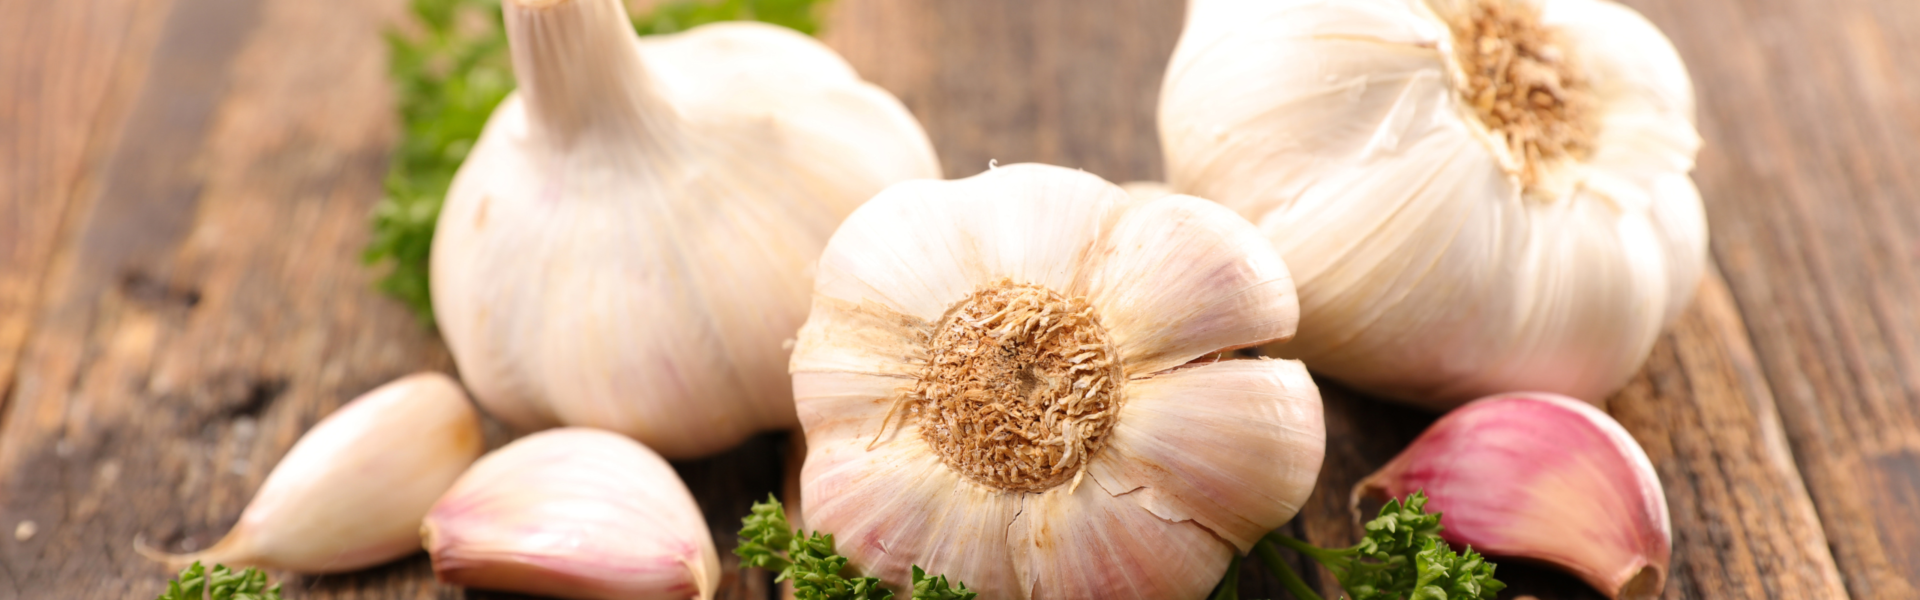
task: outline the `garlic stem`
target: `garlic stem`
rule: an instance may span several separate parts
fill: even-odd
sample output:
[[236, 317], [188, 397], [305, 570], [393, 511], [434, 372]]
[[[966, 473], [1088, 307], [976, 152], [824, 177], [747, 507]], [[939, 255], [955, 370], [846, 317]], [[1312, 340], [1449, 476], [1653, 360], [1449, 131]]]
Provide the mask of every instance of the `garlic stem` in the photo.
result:
[[1238, 600], [1238, 582], [1243, 556], [1235, 555], [1230, 561], [1225, 575], [1217, 591], [1211, 596], [1209, 600]]
[[617, 0], [508, 0], [502, 8], [515, 72], [529, 117], [537, 123], [529, 130], [558, 149], [566, 149], [592, 138], [617, 147], [655, 138], [661, 128], [674, 126], [675, 119], [660, 116], [673, 109], [659, 97], [636, 48], [625, 9]]
[[1311, 589], [1278, 553], [1273, 546], [1277, 543], [1288, 546], [1304, 554], [1309, 554], [1320, 549], [1304, 544], [1288, 544], [1293, 539], [1270, 532], [1255, 547], [1255, 552], [1274, 575], [1280, 579], [1284, 587], [1299, 600], [1323, 600], [1321, 596]]

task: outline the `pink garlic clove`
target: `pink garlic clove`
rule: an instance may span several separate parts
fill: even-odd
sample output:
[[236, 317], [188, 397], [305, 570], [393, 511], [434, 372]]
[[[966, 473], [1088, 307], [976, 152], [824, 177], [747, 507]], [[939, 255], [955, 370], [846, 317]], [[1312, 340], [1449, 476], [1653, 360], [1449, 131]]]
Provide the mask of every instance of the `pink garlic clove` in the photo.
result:
[[381, 386], [351, 401], [315, 425], [294, 444], [267, 477], [230, 532], [214, 546], [192, 555], [165, 555], [136, 543], [137, 551], [178, 568], [194, 561], [235, 567], [252, 566], [313, 574], [345, 572], [387, 562], [419, 551], [416, 534], [420, 521], [434, 502], [484, 450], [479, 415], [458, 384], [440, 373], [419, 373]]
[[516, 441], [480, 459], [434, 506], [419, 529], [439, 580], [461, 586], [585, 600], [711, 598], [720, 578], [718, 559], [709, 531], [694, 499], [668, 463], [651, 450], [620, 434], [585, 428], [565, 428], [541, 432]]
[[1431, 510], [1443, 513], [1441, 536], [1455, 546], [1468, 546], [1486, 555], [1539, 562], [1567, 570], [1614, 599], [1656, 598], [1663, 588], [1671, 552], [1671, 525], [1663, 490], [1649, 459], [1632, 437], [1607, 414], [1582, 401], [1548, 393], [1518, 393], [1487, 397], [1452, 411], [1434, 424], [1388, 464], [1356, 485], [1351, 499], [1356, 509], [1363, 498], [1382, 500], [1424, 490]]

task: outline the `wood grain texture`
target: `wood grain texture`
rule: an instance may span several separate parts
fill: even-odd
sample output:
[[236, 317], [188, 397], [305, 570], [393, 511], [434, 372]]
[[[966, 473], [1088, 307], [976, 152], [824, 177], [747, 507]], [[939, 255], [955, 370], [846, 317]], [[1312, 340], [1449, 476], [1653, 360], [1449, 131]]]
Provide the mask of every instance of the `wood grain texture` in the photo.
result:
[[1713, 226], [1712, 246], [1750, 332], [1765, 377], [1778, 402], [1785, 429], [1847, 587], [1855, 598], [1920, 598], [1920, 442], [1920, 260], [1920, 67], [1920, 5], [1906, 0], [1799, 2], [1787, 0], [1632, 0], [1652, 21], [1667, 30], [1690, 68], [1699, 93], [1699, 125], [1706, 142], [1696, 174]]
[[[0, 3], [0, 236], [0, 533], [31, 520], [39, 532], [21, 542], [0, 535], [0, 597], [152, 597], [167, 572], [131, 552], [135, 535], [174, 551], [212, 543], [232, 522], [272, 465], [312, 423], [354, 395], [418, 368], [451, 369], [445, 349], [396, 303], [377, 296], [358, 256], [394, 132], [380, 31], [399, 14], [402, 0], [99, 0], [93, 3]], [[1910, 598], [1920, 561], [1920, 442], [1914, 412], [1920, 389], [1920, 279], [1911, 266], [1920, 256], [1920, 101], [1920, 9], [1902, 0], [1630, 0], [1674, 38], [1700, 87], [1701, 129], [1708, 142], [1696, 176], [1707, 199], [1725, 284], [1710, 280], [1691, 311], [1662, 339], [1644, 373], [1612, 401], [1611, 410], [1647, 449], [1666, 487], [1677, 535], [1669, 598]], [[1152, 112], [1161, 71], [1180, 30], [1181, 1], [837, 0], [824, 35], [863, 75], [896, 93], [925, 122], [950, 177], [977, 174], [988, 162], [1041, 161], [1082, 168], [1117, 182], [1161, 176]], [[1326, 546], [1356, 540], [1346, 489], [1414, 438], [1433, 416], [1327, 387], [1328, 459], [1314, 496], [1289, 531]], [[772, 434], [717, 458], [675, 465], [701, 502], [723, 554], [748, 503], [782, 486], [790, 444]], [[436, 585], [423, 555], [357, 574], [287, 579], [293, 598], [508, 598]], [[1514, 591], [1547, 599], [1599, 597], [1567, 576], [1519, 565], [1501, 566]], [[765, 574], [742, 574], [725, 555], [725, 598], [770, 598]], [[1279, 597], [1274, 581], [1250, 574], [1242, 590]], [[1309, 579], [1327, 592], [1332, 581], [1315, 569]]]
[[88, 186], [88, 163], [110, 145], [124, 112], [126, 92], [144, 78], [146, 56], [156, 38], [155, 15], [165, 14], [165, 0], [116, 0], [91, 3], [0, 2], [0, 91], [0, 156], [0, 403], [12, 386], [16, 359], [32, 327], [43, 282], [70, 208]]
[[1103, 0], [1096, 5], [1064, 0], [957, 2], [874, 0], [836, 0], [823, 38], [869, 80], [895, 93], [928, 129], [948, 178], [967, 177], [985, 170], [989, 163], [1041, 162], [1082, 169], [1117, 182], [1163, 177], [1154, 115], [1160, 80], [1184, 19], [1184, 3], [1176, 0]]

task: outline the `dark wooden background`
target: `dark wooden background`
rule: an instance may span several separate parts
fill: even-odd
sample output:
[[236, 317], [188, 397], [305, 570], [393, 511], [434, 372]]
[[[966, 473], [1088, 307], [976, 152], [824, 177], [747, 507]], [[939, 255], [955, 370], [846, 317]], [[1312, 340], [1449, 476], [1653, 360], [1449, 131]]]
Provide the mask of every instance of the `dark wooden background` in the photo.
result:
[[[0, 598], [153, 598], [169, 573], [132, 551], [136, 536], [172, 550], [206, 546], [223, 534], [275, 462], [304, 430], [345, 400], [411, 370], [452, 368], [444, 347], [397, 303], [374, 293], [358, 257], [396, 130], [380, 33], [402, 15], [402, 0], [0, 0], [0, 498]], [[1717, 272], [1610, 409], [1647, 449], [1666, 487], [1676, 536], [1668, 598], [1920, 598], [1920, 227], [1920, 4], [1909, 0], [1628, 0], [1668, 33], [1688, 63], [1698, 90], [1703, 148], [1695, 175], [1708, 206]], [[1179, 0], [838, 0], [823, 35], [867, 77], [898, 94], [929, 129], [950, 177], [968, 176], [998, 162], [1041, 161], [1085, 169], [1119, 182], [1162, 175], [1152, 119], [1157, 82], [1182, 20]], [[1351, 543], [1356, 534], [1342, 501], [1349, 486], [1412, 438], [1432, 417], [1328, 388], [1329, 454], [1318, 492], [1291, 529], [1323, 545]], [[787, 445], [776, 433], [719, 458], [679, 465], [726, 549], [750, 498], [781, 486]], [[293, 597], [369, 599], [499, 597], [436, 585], [422, 555], [352, 575], [286, 579]], [[1501, 566], [1515, 592], [1553, 599], [1598, 597], [1569, 578], [1516, 564]], [[727, 598], [764, 598], [772, 593], [764, 577], [731, 572]], [[1280, 592], [1250, 577], [1251, 598]]]

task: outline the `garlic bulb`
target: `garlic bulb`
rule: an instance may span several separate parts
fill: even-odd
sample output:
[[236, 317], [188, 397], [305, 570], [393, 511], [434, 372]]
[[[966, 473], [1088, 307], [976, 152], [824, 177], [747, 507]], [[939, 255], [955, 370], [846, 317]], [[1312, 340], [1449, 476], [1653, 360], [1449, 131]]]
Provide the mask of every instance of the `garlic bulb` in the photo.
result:
[[1425, 490], [1431, 510], [1442, 513], [1442, 537], [1455, 545], [1464, 545], [1491, 556], [1513, 557], [1548, 563], [1570, 571], [1611, 598], [1656, 598], [1663, 588], [1671, 552], [1671, 522], [1661, 484], [1645, 452], [1620, 425], [1600, 410], [1570, 398], [1550, 394], [1528, 393], [1490, 397], [1463, 406], [1437, 421], [1396, 458], [1357, 485], [1353, 497], [1383, 499]]
[[419, 551], [417, 528], [433, 503], [484, 450], [478, 415], [453, 379], [438, 373], [419, 373], [388, 383], [346, 404], [305, 433], [272, 470], [229, 534], [214, 546], [195, 554], [171, 556], [148, 554], [180, 568], [196, 560], [238, 567], [252, 566], [306, 573], [339, 573], [379, 564]]
[[692, 457], [719, 451], [758, 431], [794, 425], [784, 346], [805, 318], [811, 262], [844, 215], [890, 182], [940, 176], [929, 142], [909, 113], [887, 93], [863, 82], [830, 50], [801, 34], [767, 25], [728, 22], [637, 42], [619, 0], [507, 0], [503, 9], [520, 90], [501, 104], [451, 186], [437, 229], [431, 259], [431, 291], [440, 327], [467, 383], [484, 409], [523, 432], [564, 424], [601, 427], [633, 436], [667, 457]]
[[1638, 370], [1661, 328], [1685, 307], [1706, 265], [1706, 224], [1698, 193], [1688, 174], [1701, 142], [1693, 126], [1694, 100], [1686, 70], [1671, 45], [1651, 24], [1629, 9], [1605, 0], [1195, 0], [1162, 88], [1160, 123], [1172, 188], [1224, 203], [1261, 225], [1298, 278], [1303, 319], [1298, 336], [1274, 350], [1355, 387], [1431, 408], [1447, 408], [1482, 395], [1517, 389], [1552, 391], [1598, 403]]
[[462, 586], [586, 600], [606, 600], [712, 598], [720, 577], [717, 554], [698, 506], [669, 464], [652, 451], [619, 434], [584, 428], [562, 428], [534, 434], [516, 441], [480, 459], [434, 506], [418, 531], [432, 557], [439, 580]]
[[809, 452], [801, 477], [806, 524], [833, 534], [852, 568], [902, 589], [913, 564], [963, 583], [986, 598], [1199, 598], [1218, 581], [1230, 557], [1293, 516], [1312, 489], [1325, 448], [1319, 392], [1298, 361], [1218, 360], [1223, 351], [1287, 338], [1295, 328], [1297, 307], [1287, 267], [1253, 225], [1215, 204], [1184, 195], [1134, 203], [1122, 189], [1083, 172], [1041, 165], [1014, 165], [955, 182], [917, 181], [893, 185], [854, 213], [831, 239], [819, 263], [812, 313], [799, 335], [790, 370]]

